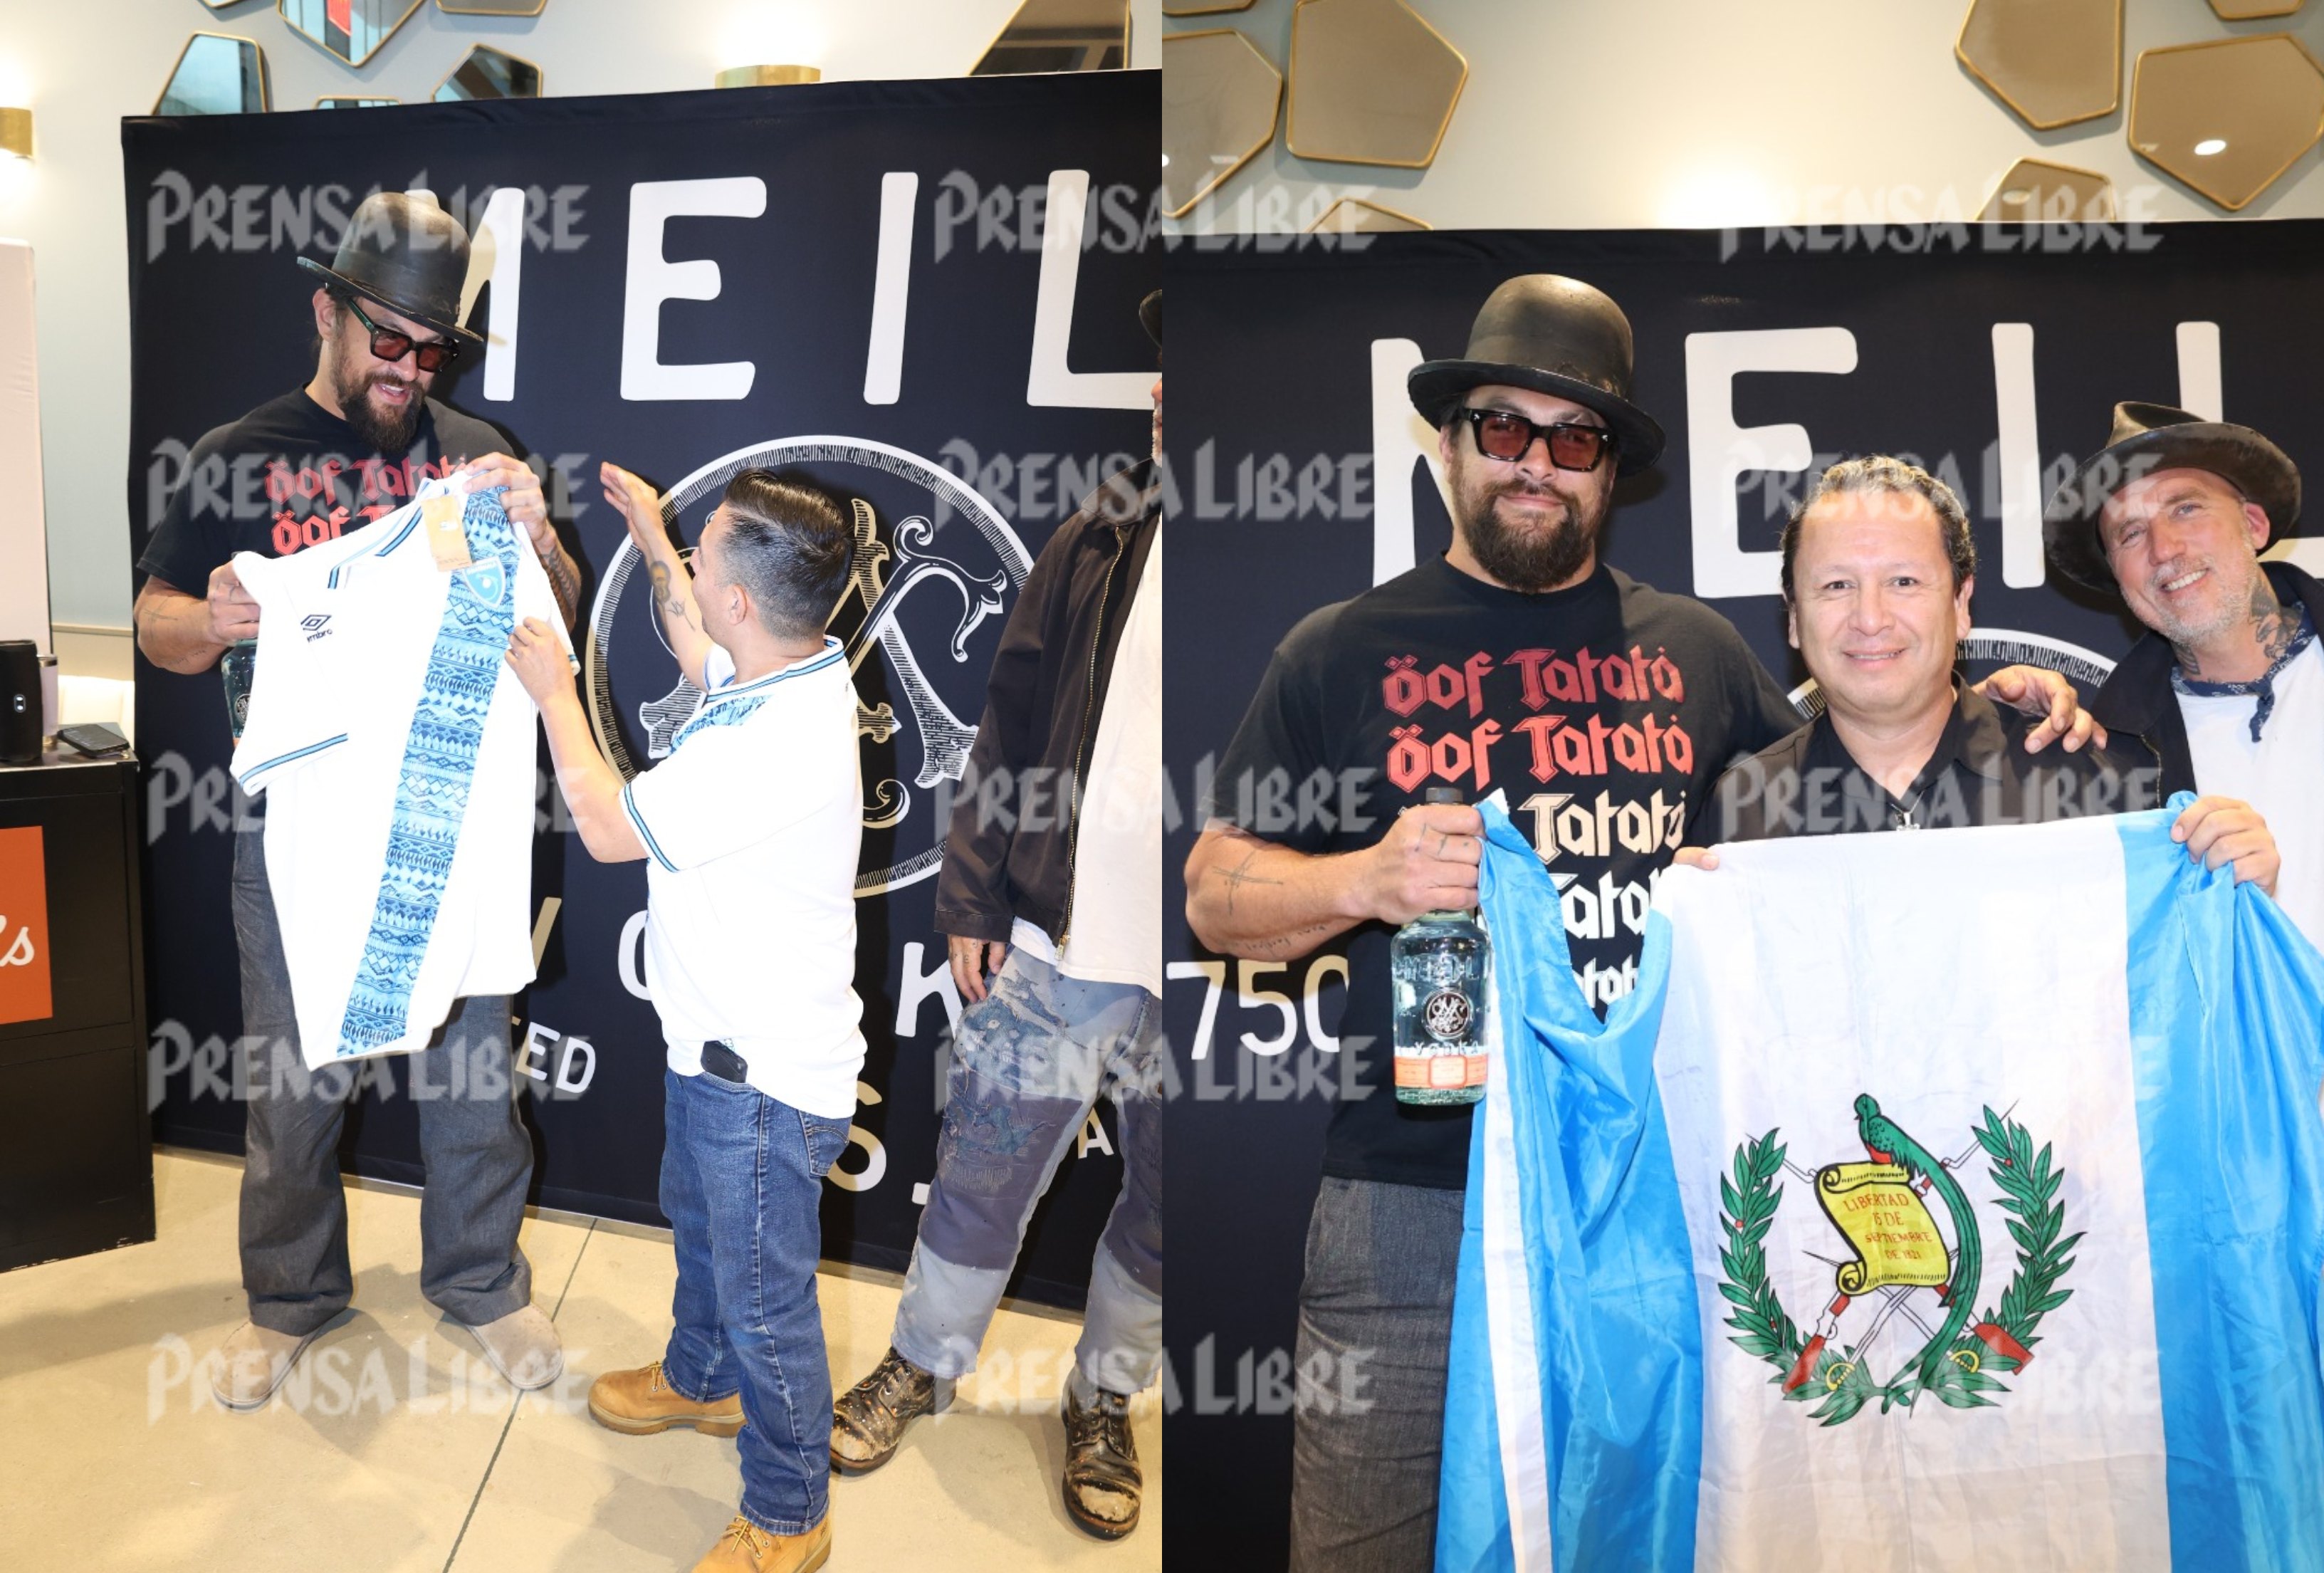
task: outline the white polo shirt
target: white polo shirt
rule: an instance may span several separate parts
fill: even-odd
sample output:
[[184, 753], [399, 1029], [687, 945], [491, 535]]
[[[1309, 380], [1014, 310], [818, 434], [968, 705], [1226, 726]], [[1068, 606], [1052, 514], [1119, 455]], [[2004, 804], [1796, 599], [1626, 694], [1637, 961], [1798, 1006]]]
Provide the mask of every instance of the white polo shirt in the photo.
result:
[[841, 642], [827, 637], [821, 653], [747, 683], [736, 683], [731, 657], [714, 646], [708, 661], [709, 690], [676, 735], [669, 755], [623, 788], [623, 806], [648, 853], [647, 983], [664, 1029], [669, 1069], [684, 1076], [700, 1074], [702, 1044], [724, 1040], [746, 1060], [748, 1084], [766, 1095], [818, 1117], [849, 1118], [864, 1052], [860, 1001], [852, 985], [855, 967], [855, 893], [862, 828], [855, 693]]

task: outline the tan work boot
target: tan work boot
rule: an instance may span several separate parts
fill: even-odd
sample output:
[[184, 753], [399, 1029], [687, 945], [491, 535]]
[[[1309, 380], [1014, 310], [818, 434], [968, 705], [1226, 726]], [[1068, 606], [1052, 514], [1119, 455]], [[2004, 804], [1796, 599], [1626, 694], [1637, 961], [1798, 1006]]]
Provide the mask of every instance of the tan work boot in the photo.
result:
[[1099, 1388], [1092, 1408], [1080, 1407], [1069, 1379], [1062, 1409], [1068, 1446], [1062, 1483], [1065, 1504], [1074, 1519], [1093, 1534], [1111, 1540], [1128, 1535], [1138, 1524], [1142, 1483], [1128, 1419], [1129, 1397]]
[[279, 1333], [246, 1320], [222, 1343], [212, 1373], [213, 1393], [219, 1404], [228, 1409], [245, 1412], [264, 1405], [321, 1329], [301, 1336]]
[[771, 1535], [739, 1513], [731, 1522], [718, 1542], [696, 1567], [695, 1573], [810, 1573], [826, 1565], [833, 1542], [829, 1513], [807, 1532], [794, 1536]]
[[698, 1403], [674, 1391], [667, 1383], [659, 1360], [645, 1367], [603, 1374], [594, 1381], [587, 1398], [590, 1413], [600, 1424], [626, 1435], [659, 1434], [675, 1425], [688, 1425], [705, 1435], [727, 1438], [735, 1437], [744, 1423], [741, 1395], [737, 1393], [706, 1403]]
[[922, 1415], [943, 1411], [951, 1402], [955, 1383], [921, 1369], [890, 1346], [871, 1374], [835, 1401], [830, 1451], [834, 1465], [861, 1473], [879, 1467], [895, 1453], [908, 1421]]
[[462, 1324], [470, 1331], [494, 1368], [518, 1390], [530, 1391], [549, 1386], [564, 1373], [562, 1345], [552, 1322], [536, 1305], [528, 1304], [515, 1311], [483, 1325]]

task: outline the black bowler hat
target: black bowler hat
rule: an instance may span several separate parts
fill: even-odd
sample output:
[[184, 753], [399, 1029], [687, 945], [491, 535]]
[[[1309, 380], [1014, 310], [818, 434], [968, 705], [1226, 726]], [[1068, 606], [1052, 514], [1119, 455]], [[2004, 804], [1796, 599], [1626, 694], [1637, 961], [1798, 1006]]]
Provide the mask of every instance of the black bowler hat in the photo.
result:
[[1139, 305], [1139, 319], [1145, 330], [1158, 348], [1161, 345], [1162, 291], [1157, 288], [1144, 298]]
[[2052, 569], [2067, 579], [2101, 593], [2113, 594], [2118, 588], [2099, 538], [2098, 522], [2106, 504], [2124, 486], [2161, 470], [2194, 467], [2220, 476], [2264, 512], [2274, 538], [2292, 534], [2298, 522], [2301, 487], [2298, 468], [2274, 443], [2250, 428], [2221, 421], [2208, 421], [2185, 410], [2154, 403], [2126, 402], [2115, 405], [2112, 430], [2106, 446], [2084, 461], [2048, 502], [2043, 521], [2045, 554]]
[[364, 200], [350, 220], [330, 267], [303, 256], [297, 259], [302, 268], [418, 322], [479, 347], [485, 341], [459, 323], [461, 297], [468, 269], [470, 238], [458, 222], [430, 199], [396, 192], [378, 192]]
[[1418, 412], [1441, 429], [1471, 389], [1484, 384], [1511, 385], [1572, 401], [1603, 416], [1616, 439], [1618, 473], [1627, 475], [1649, 467], [1661, 453], [1665, 437], [1657, 422], [1629, 401], [1634, 361], [1631, 327], [1618, 306], [1602, 291], [1581, 281], [1554, 274], [1532, 274], [1508, 279], [1492, 292], [1474, 320], [1464, 358], [1425, 362], [1408, 374], [1408, 393]]

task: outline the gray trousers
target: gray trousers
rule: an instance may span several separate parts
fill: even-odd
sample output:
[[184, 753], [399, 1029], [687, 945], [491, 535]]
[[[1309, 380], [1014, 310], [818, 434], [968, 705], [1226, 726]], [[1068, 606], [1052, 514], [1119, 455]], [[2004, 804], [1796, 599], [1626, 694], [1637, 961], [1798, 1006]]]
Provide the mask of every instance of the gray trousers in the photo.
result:
[[1314, 1208], [1306, 1243], [1295, 1369], [1347, 1374], [1337, 1384], [1369, 1402], [1321, 1403], [1304, 1393], [1295, 1417], [1291, 1573], [1425, 1573], [1433, 1567], [1443, 1419], [1455, 1280], [1463, 1220], [1463, 1191], [1326, 1177]]
[[415, 1099], [426, 1180], [421, 1207], [421, 1292], [454, 1319], [475, 1327], [514, 1311], [530, 1302], [531, 1270], [517, 1243], [534, 1155], [515, 1108], [508, 996], [462, 998], [425, 1051], [329, 1065], [309, 1073], [303, 1063], [281, 933], [265, 869], [261, 830], [236, 834], [233, 895], [246, 1042], [256, 1042], [256, 1060], [244, 1062], [240, 1082], [246, 1108], [246, 1161], [240, 1198], [240, 1256], [250, 1318], [258, 1326], [296, 1337], [315, 1331], [348, 1306], [352, 1292], [345, 1195], [337, 1155], [347, 1103], [358, 1085], [400, 1061], [401, 1091]]

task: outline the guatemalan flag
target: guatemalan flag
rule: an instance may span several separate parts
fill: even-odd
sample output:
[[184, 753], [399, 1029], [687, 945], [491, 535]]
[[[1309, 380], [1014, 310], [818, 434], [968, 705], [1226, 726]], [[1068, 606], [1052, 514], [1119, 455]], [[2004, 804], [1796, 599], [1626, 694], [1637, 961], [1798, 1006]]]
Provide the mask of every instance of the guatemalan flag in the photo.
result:
[[2324, 1385], [2317, 1325], [2324, 1251], [2324, 961], [2265, 897], [2195, 865], [2169, 836], [2170, 810], [2032, 828], [1836, 837], [1725, 847], [1718, 871], [1669, 870], [1650, 912], [1637, 988], [1599, 1023], [1572, 983], [1556, 892], [1528, 840], [1490, 803], [1481, 895], [1494, 947], [1496, 1059], [1473, 1143], [1448, 1393], [1438, 1546], [1439, 1569], [2085, 1570], [2089, 1568], [2324, 1569]]

